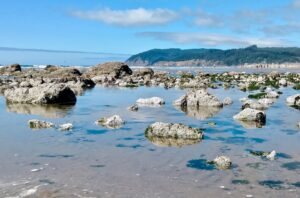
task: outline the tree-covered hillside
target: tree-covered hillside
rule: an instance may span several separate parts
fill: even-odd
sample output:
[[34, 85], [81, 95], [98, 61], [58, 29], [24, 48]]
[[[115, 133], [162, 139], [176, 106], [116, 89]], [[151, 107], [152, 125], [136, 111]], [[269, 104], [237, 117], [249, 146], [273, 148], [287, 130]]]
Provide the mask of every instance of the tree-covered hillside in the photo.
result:
[[154, 49], [131, 56], [127, 61], [128, 64], [133, 65], [136, 63], [147, 65], [152, 65], [156, 64], [160, 62], [173, 62], [194, 60], [198, 60], [210, 62], [214, 62], [222, 65], [226, 65], [230, 66], [235, 65], [251, 64], [262, 63], [295, 63], [300, 62], [300, 48], [291, 47], [287, 48], [279, 47], [259, 48], [254, 45], [246, 48], [236, 49], [223, 50], [217, 49], [188, 49], [184, 50], [178, 49]]

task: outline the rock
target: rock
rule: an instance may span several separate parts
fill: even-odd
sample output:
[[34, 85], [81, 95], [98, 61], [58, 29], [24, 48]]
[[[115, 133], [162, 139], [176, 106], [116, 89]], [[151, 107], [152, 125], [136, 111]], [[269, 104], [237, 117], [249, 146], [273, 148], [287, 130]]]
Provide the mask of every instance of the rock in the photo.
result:
[[274, 149], [272, 152], [256, 151], [250, 151], [250, 155], [251, 154], [255, 156], [258, 156], [269, 159], [270, 160], [275, 160], [276, 155], [276, 151]]
[[267, 93], [265, 97], [268, 98], [278, 98], [279, 96], [279, 94], [275, 91], [271, 91]]
[[251, 121], [258, 122], [264, 124], [266, 121], [266, 116], [264, 112], [262, 111], [257, 110], [249, 108], [247, 108], [245, 109], [236, 115], [232, 117], [234, 118], [234, 119], [242, 121]]
[[113, 115], [113, 116], [106, 118], [102, 118], [96, 121], [96, 123], [108, 128], [114, 129], [121, 128], [124, 123], [125, 123], [119, 115]]
[[297, 127], [298, 126], [299, 129], [300, 127], [300, 122], [299, 120]]
[[270, 151], [270, 154], [269, 154], [265, 157], [270, 160], [275, 160], [276, 152], [274, 149], [271, 153]]
[[29, 120], [28, 123], [29, 127], [32, 128], [37, 129], [46, 128], [50, 128], [54, 127], [54, 124], [50, 122], [48, 122], [37, 120], [33, 119], [35, 120]]
[[295, 107], [298, 107], [299, 109], [300, 105], [300, 94], [294, 94], [296, 95], [289, 96], [286, 100], [287, 105]]
[[224, 106], [225, 105], [229, 105], [233, 103], [234, 102], [230, 99], [232, 98], [226, 97], [223, 101]]
[[62, 124], [59, 126], [59, 130], [63, 131], [67, 131], [72, 129], [73, 128], [73, 124], [71, 123], [64, 123], [66, 124]]
[[3, 74], [8, 75], [12, 74], [16, 72], [21, 72], [21, 66], [18, 64], [14, 64], [0, 68], [0, 74]]
[[120, 78], [121, 78], [127, 75], [131, 75], [132, 74], [132, 70], [124, 63], [120, 62], [106, 62], [108, 63], [100, 64], [90, 68], [84, 75], [88, 77], [92, 77], [104, 75], [106, 76], [110, 76], [117, 79]]
[[203, 133], [200, 129], [196, 128], [194, 128], [181, 124], [175, 123], [177, 124], [170, 123], [156, 122], [152, 124], [145, 130], [145, 136], [149, 138], [154, 137], [168, 138], [181, 139], [189, 139], [194, 140], [203, 139]]
[[283, 78], [279, 80], [279, 85], [286, 86], [287, 86], [287, 80]]
[[75, 104], [76, 102], [76, 97], [73, 91], [68, 87], [62, 84], [42, 84], [40, 85], [35, 87], [27, 88], [21, 87], [23, 88], [16, 88], [5, 90], [4, 95], [6, 98], [7, 102], [16, 103], [42, 104]]
[[217, 168], [223, 170], [228, 169], [230, 168], [232, 163], [229, 157], [225, 156], [220, 156], [216, 157], [213, 161], [214, 163]]
[[138, 105], [134, 104], [134, 105], [128, 107], [127, 109], [130, 111], [138, 111]]
[[223, 103], [219, 101], [216, 97], [208, 93], [207, 91], [203, 90], [195, 90], [197, 91], [192, 91], [183, 96], [182, 96], [177, 100], [172, 103], [176, 106], [190, 106], [197, 107], [201, 106], [216, 107], [222, 107], [223, 105]]
[[133, 76], [138, 77], [142, 77], [148, 75], [151, 77], [155, 74], [154, 73], [153, 69], [149, 68], [145, 68], [147, 67], [143, 68], [135, 69], [132, 74]]
[[137, 104], [141, 106], [160, 106], [164, 104], [165, 104], [165, 102], [162, 98], [158, 97], [153, 97], [151, 98], [141, 98], [136, 101]]

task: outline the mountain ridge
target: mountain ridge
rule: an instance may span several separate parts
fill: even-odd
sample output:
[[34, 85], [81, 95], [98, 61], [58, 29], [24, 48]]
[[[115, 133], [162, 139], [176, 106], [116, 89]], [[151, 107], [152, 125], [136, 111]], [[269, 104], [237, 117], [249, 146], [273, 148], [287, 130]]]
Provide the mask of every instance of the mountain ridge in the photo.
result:
[[255, 45], [244, 48], [230, 49], [225, 50], [219, 49], [208, 49], [204, 48], [194, 49], [181, 49], [177, 48], [161, 49], [153, 49], [143, 52], [137, 54], [130, 57], [126, 62], [129, 65], [152, 66], [235, 66], [251, 64], [275, 64], [296, 63], [300, 63], [300, 48], [296, 47], [264, 47], [260, 48]]

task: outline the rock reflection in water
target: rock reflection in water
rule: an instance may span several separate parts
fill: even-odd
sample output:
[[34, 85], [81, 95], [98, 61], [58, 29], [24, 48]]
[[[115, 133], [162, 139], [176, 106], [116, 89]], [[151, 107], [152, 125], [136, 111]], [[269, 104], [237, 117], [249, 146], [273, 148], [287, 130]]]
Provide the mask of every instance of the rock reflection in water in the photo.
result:
[[266, 124], [262, 123], [253, 121], [244, 121], [236, 120], [237, 122], [241, 124], [244, 128], [249, 129], [261, 128]]
[[195, 118], [199, 120], [204, 120], [214, 116], [222, 109], [218, 107], [208, 107], [204, 106], [194, 107], [176, 107], [175, 105], [175, 108], [186, 113], [187, 116]]
[[7, 112], [11, 112], [19, 114], [30, 114], [42, 116], [48, 118], [62, 118], [66, 116], [73, 109], [74, 105], [42, 105], [30, 104], [10, 103], [6, 103], [6, 108]]
[[181, 147], [196, 144], [202, 141], [200, 140], [202, 139], [196, 139], [196, 140], [191, 139], [167, 138], [151, 136], [152, 137], [146, 137], [150, 142], [157, 146], [162, 147]]

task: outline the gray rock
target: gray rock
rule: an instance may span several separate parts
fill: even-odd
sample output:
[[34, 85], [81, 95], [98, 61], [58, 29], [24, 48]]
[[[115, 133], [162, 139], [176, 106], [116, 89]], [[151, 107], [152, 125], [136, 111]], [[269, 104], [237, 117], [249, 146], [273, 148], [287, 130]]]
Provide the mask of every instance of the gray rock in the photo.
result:
[[176, 106], [190, 106], [197, 107], [201, 106], [216, 107], [222, 107], [223, 105], [223, 104], [219, 99], [214, 96], [210, 94], [205, 90], [195, 90], [197, 91], [192, 91], [181, 97], [177, 100], [172, 103]]
[[59, 126], [59, 130], [63, 131], [67, 131], [72, 129], [73, 128], [73, 124], [71, 123], [64, 123], [66, 124], [62, 124]]
[[16, 88], [5, 90], [4, 95], [7, 101], [7, 102], [16, 103], [42, 104], [75, 104], [76, 102], [76, 97], [73, 91], [68, 87], [62, 84], [42, 84], [40, 85], [35, 87], [29, 88], [28, 87]]
[[199, 129], [197, 128], [193, 128], [186, 125], [175, 123], [176, 124], [170, 123], [156, 122], [148, 126], [148, 127], [145, 131], [145, 136], [148, 137], [153, 137], [151, 136], [158, 137], [166, 138], [185, 139], [190, 139], [195, 140], [202, 139], [203, 137], [203, 132]]
[[134, 105], [128, 107], [127, 109], [130, 111], [138, 111], [138, 105], [134, 104]]
[[247, 108], [245, 109], [236, 115], [233, 116], [234, 119], [242, 121], [252, 121], [262, 123], [264, 124], [266, 121], [266, 116], [264, 112], [262, 111], [257, 110], [249, 108]]
[[119, 115], [113, 115], [113, 116], [106, 118], [102, 118], [96, 121], [96, 123], [108, 128], [114, 129], [121, 128], [124, 123], [125, 123]]
[[42, 121], [34, 119], [33, 120], [29, 120], [28, 123], [29, 127], [35, 129], [49, 128], [53, 128], [55, 126], [54, 124], [50, 122]]
[[218, 169], [225, 170], [230, 168], [232, 163], [230, 158], [226, 156], [219, 156], [215, 158], [213, 162], [214, 162], [215, 165]]
[[300, 107], [300, 94], [294, 94], [296, 95], [289, 96], [286, 100], [287, 105], [296, 107]]
[[154, 97], [150, 98], [141, 98], [136, 101], [136, 105], [137, 104], [141, 106], [160, 106], [164, 104], [165, 104], [165, 102], [162, 98], [158, 97]]
[[234, 102], [230, 99], [232, 98], [226, 97], [223, 101], [224, 106], [225, 105], [229, 105], [233, 103]]
[[18, 64], [14, 64], [0, 68], [0, 74], [7, 75], [13, 74], [13, 73], [17, 72], [21, 72], [21, 66]]
[[149, 68], [145, 68], [147, 67], [143, 68], [135, 69], [132, 74], [133, 76], [138, 77], [143, 77], [147, 75], [149, 75], [151, 78], [154, 74], [154, 73], [153, 69]]
[[84, 75], [91, 78], [97, 76], [105, 75], [110, 76], [117, 79], [120, 78], [121, 78], [127, 75], [131, 75], [132, 74], [132, 70], [124, 63], [120, 62], [106, 62], [108, 63], [100, 64], [90, 68]]

